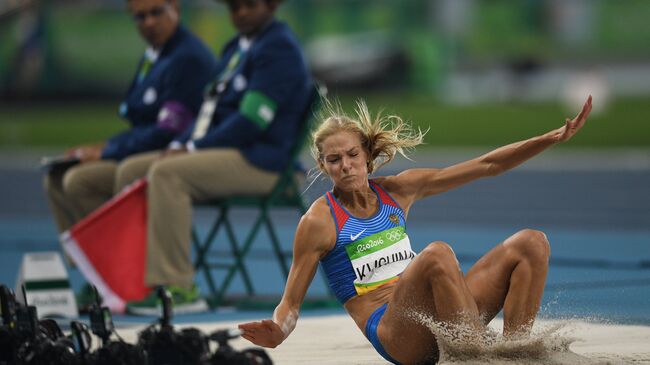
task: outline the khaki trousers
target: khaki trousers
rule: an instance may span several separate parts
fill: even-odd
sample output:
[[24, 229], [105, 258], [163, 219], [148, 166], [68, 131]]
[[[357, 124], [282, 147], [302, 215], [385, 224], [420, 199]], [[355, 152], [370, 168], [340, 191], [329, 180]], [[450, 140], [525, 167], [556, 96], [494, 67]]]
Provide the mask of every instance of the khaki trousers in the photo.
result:
[[46, 174], [43, 180], [44, 189], [59, 232], [63, 232], [97, 208], [112, 197], [114, 190], [114, 179], [117, 166], [116, 161], [100, 160], [79, 164], [62, 171], [58, 171]]
[[147, 171], [152, 162], [160, 155], [160, 151], [139, 154], [120, 163], [110, 160], [100, 160], [79, 164], [65, 170], [46, 174], [43, 180], [44, 189], [58, 229], [60, 233], [66, 230], [106, 202], [115, 194], [134, 181], [146, 176]]
[[[227, 197], [237, 194], [257, 194], [270, 192], [280, 176], [276, 173], [263, 170], [251, 165], [237, 149], [221, 148], [200, 150], [190, 153], [177, 155], [154, 161], [148, 172], [148, 234], [146, 282], [148, 286], [165, 285], [173, 285], [189, 289], [193, 285], [194, 271], [191, 254], [192, 203]], [[139, 160], [135, 160], [131, 163], [145, 164], [145, 155]]]

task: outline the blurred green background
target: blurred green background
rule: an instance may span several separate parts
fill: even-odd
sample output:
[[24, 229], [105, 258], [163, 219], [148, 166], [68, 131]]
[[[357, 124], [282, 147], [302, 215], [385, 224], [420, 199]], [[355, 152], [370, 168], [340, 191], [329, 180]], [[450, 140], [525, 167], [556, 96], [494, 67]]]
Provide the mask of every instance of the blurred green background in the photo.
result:
[[[364, 98], [372, 109], [398, 114], [424, 129], [429, 128], [427, 146], [494, 146], [562, 126], [564, 118], [575, 115], [588, 93], [594, 94], [595, 111], [588, 127], [568, 147], [650, 147], [650, 0], [560, 0], [290, 0], [283, 3], [277, 16], [290, 24], [305, 47], [305, 53], [315, 75], [346, 108], [352, 108], [355, 99]], [[145, 47], [125, 9], [125, 0], [0, 0], [0, 148], [62, 147], [103, 139], [127, 126], [117, 117], [117, 106]], [[216, 52], [233, 33], [225, 6], [214, 1], [183, 0], [183, 21]]]

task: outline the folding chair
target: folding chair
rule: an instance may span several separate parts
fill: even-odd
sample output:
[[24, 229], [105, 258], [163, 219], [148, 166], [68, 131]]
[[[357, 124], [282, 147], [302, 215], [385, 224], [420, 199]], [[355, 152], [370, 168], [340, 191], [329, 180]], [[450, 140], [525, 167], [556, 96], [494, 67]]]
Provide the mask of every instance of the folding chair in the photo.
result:
[[[199, 237], [194, 227], [192, 231], [192, 239], [196, 254], [194, 266], [196, 271], [202, 271], [209, 287], [210, 296], [214, 299], [214, 303], [221, 303], [237, 271], [241, 274], [248, 295], [252, 297], [255, 293], [249, 274], [243, 262], [258, 234], [262, 226], [265, 226], [269, 235], [274, 254], [285, 277], [288, 277], [289, 267], [286, 261], [291, 256], [290, 252], [283, 252], [269, 213], [271, 208], [291, 208], [298, 209], [301, 215], [306, 212], [306, 205], [301, 194], [298, 182], [296, 180], [296, 163], [314, 122], [314, 114], [320, 103], [320, 96], [324, 89], [315, 86], [311, 94], [309, 105], [302, 118], [303, 122], [298, 133], [295, 145], [291, 148], [291, 161], [281, 174], [277, 182], [270, 193], [262, 195], [242, 196], [235, 196], [197, 205], [201, 207], [218, 207], [217, 218], [202, 241]], [[237, 240], [229, 215], [231, 208], [247, 208], [258, 208], [259, 213], [241, 246]], [[228, 264], [207, 261], [207, 257], [211, 247], [221, 227], [225, 228], [230, 247], [233, 262]], [[217, 287], [212, 271], [216, 269], [226, 270], [225, 276]]]

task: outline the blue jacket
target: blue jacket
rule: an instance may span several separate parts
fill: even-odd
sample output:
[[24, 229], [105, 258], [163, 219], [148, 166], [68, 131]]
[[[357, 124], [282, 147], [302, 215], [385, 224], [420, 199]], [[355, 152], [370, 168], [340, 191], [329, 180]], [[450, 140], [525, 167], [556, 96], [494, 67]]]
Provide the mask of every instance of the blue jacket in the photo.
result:
[[[135, 76], [120, 107], [120, 115], [130, 123], [131, 128], [110, 138], [102, 153], [102, 158], [120, 160], [132, 154], [159, 149], [166, 147], [173, 138], [183, 131], [194, 118], [200, 107], [204, 88], [214, 77], [217, 65], [216, 60], [208, 48], [194, 35], [180, 24], [175, 33], [161, 50], [155, 62], [149, 68], [144, 65], [146, 56], [141, 59]], [[170, 125], [169, 121], [163, 122], [160, 115], [161, 109], [171, 101], [188, 117], [185, 124], [181, 121], [175, 125]]]
[[[290, 161], [290, 148], [294, 143], [308, 103], [312, 82], [299, 43], [287, 25], [274, 20], [262, 33], [252, 40], [252, 44], [246, 45], [241, 36], [237, 36], [226, 44], [223, 50], [217, 73], [222, 80], [226, 74], [232, 74], [225, 89], [221, 94], [207, 133], [203, 137], [193, 141], [195, 148], [233, 147], [240, 149], [247, 160], [259, 168], [271, 171], [281, 171]], [[178, 138], [177, 142], [184, 143], [191, 139], [193, 126]]]

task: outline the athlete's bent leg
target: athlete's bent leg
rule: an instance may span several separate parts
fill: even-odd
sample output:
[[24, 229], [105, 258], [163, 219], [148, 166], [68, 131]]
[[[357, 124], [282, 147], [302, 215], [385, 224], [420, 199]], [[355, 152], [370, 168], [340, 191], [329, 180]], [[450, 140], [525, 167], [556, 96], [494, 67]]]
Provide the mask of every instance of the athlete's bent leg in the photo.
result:
[[492, 320], [502, 308], [504, 312], [504, 335], [510, 335], [526, 333], [531, 329], [536, 315], [540, 306], [545, 284], [550, 254], [550, 247], [546, 235], [542, 232], [530, 229], [526, 229], [516, 233], [494, 248], [484, 256], [471, 268], [466, 276], [466, 282], [486, 323]]
[[440, 322], [455, 323], [465, 323], [478, 328], [484, 328], [478, 319], [478, 308], [465, 282], [457, 260], [450, 246], [442, 242], [436, 242], [431, 244], [420, 253], [401, 275], [387, 309], [379, 325], [378, 334], [384, 348], [393, 358], [404, 364], [415, 364], [436, 359], [438, 355], [435, 334], [424, 324], [415, 318], [420, 314]]

